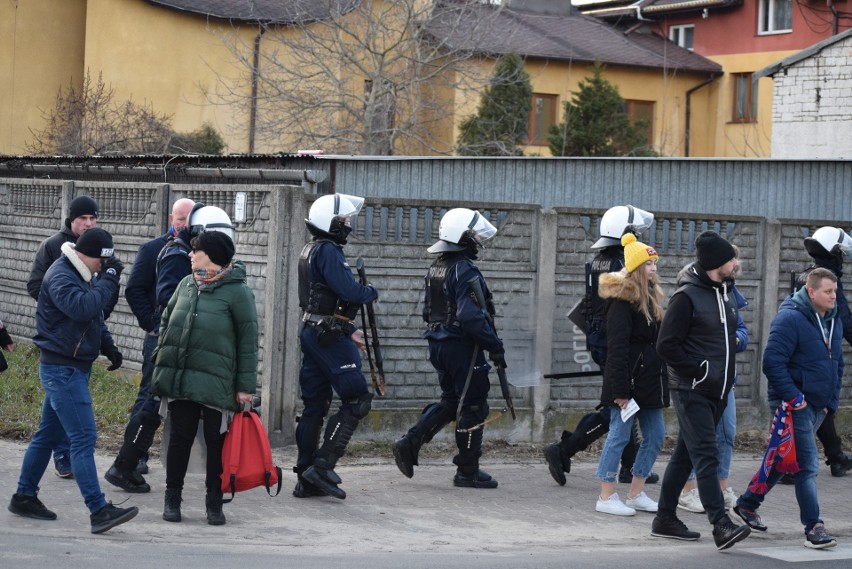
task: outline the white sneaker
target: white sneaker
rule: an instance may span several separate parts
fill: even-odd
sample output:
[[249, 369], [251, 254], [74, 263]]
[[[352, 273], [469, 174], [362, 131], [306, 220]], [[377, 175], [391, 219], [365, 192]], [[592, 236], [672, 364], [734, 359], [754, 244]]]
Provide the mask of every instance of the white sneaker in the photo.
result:
[[699, 513], [704, 513], [705, 510], [700, 500], [697, 488], [695, 488], [685, 493], [681, 492], [678, 501], [678, 507], [690, 512]]
[[596, 504], [596, 511], [603, 513], [621, 516], [635, 516], [636, 510], [625, 505], [620, 499], [617, 493], [613, 493], [608, 499], [604, 500], [599, 497]]
[[731, 487], [727, 487], [723, 492], [725, 506], [726, 510], [730, 510], [736, 505], [738, 497]]
[[640, 492], [640, 494], [634, 498], [628, 498], [625, 503], [627, 507], [631, 508], [638, 511], [654, 512], [658, 512], [658, 504], [650, 498], [643, 492]]

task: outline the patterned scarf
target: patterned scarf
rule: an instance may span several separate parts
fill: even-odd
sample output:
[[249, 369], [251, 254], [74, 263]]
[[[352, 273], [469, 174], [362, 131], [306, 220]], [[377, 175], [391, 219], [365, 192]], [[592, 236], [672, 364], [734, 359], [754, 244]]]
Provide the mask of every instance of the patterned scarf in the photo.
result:
[[197, 289], [200, 291], [212, 288], [213, 284], [229, 275], [233, 268], [233, 264], [229, 264], [218, 270], [208, 269], [197, 269], [193, 272]]
[[797, 460], [794, 435], [792, 412], [805, 406], [804, 395], [800, 392], [797, 397], [789, 401], [783, 401], [774, 412], [768, 445], [762, 464], [747, 488], [754, 493], [764, 495], [770, 490], [767, 483], [769, 475], [773, 469], [782, 473], [795, 473], [800, 470]]

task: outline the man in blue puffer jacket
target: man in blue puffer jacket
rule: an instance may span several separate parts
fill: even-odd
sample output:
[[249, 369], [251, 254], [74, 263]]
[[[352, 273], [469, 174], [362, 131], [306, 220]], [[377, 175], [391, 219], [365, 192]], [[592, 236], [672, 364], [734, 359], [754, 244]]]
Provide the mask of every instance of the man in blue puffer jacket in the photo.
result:
[[[785, 300], [773, 320], [763, 359], [763, 371], [768, 381], [768, 397], [771, 408], [775, 408], [782, 402], [789, 402], [803, 395], [805, 404], [792, 410], [796, 458], [799, 468], [794, 477], [801, 522], [805, 527], [805, 547], [820, 549], [836, 545], [836, 541], [826, 530], [819, 514], [816, 480], [819, 468], [819, 457], [815, 441], [815, 434], [826, 414], [837, 410], [844, 367], [842, 349], [843, 327], [836, 308], [837, 278], [829, 269], [816, 268], [807, 276], [806, 285]], [[766, 495], [748, 489], [738, 500], [734, 511], [751, 527], [760, 531], [767, 529], [756, 511], [762, 503]], [[774, 468], [767, 479], [768, 492], [777, 482], [782, 474]]]

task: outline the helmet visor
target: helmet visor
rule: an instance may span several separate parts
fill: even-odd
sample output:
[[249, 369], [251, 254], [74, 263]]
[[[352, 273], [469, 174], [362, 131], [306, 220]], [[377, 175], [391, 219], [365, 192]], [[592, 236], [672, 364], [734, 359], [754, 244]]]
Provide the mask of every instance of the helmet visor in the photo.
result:
[[852, 238], [845, 232], [841, 230], [841, 236], [837, 245], [837, 246], [844, 256], [848, 256], [852, 251]]
[[496, 234], [497, 230], [487, 219], [478, 212], [477, 211], [469, 227], [476, 235], [477, 240], [481, 242], [489, 239]]
[[654, 220], [654, 216], [653, 213], [632, 206], [628, 206], [629, 211], [628, 214], [628, 225], [633, 227], [639, 234], [650, 228]]
[[333, 216], [338, 217], [349, 217], [357, 215], [364, 203], [364, 198], [352, 195], [342, 194], [333, 194], [335, 195]]

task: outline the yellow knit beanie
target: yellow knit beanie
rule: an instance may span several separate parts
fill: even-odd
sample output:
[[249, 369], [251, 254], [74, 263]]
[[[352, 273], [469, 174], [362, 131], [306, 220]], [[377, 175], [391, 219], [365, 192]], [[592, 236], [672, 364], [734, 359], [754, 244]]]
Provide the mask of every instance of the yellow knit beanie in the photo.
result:
[[621, 241], [624, 251], [625, 264], [627, 271], [631, 273], [644, 263], [650, 260], [656, 260], [659, 258], [655, 249], [638, 241], [636, 237], [633, 233], [629, 232], [622, 236]]

